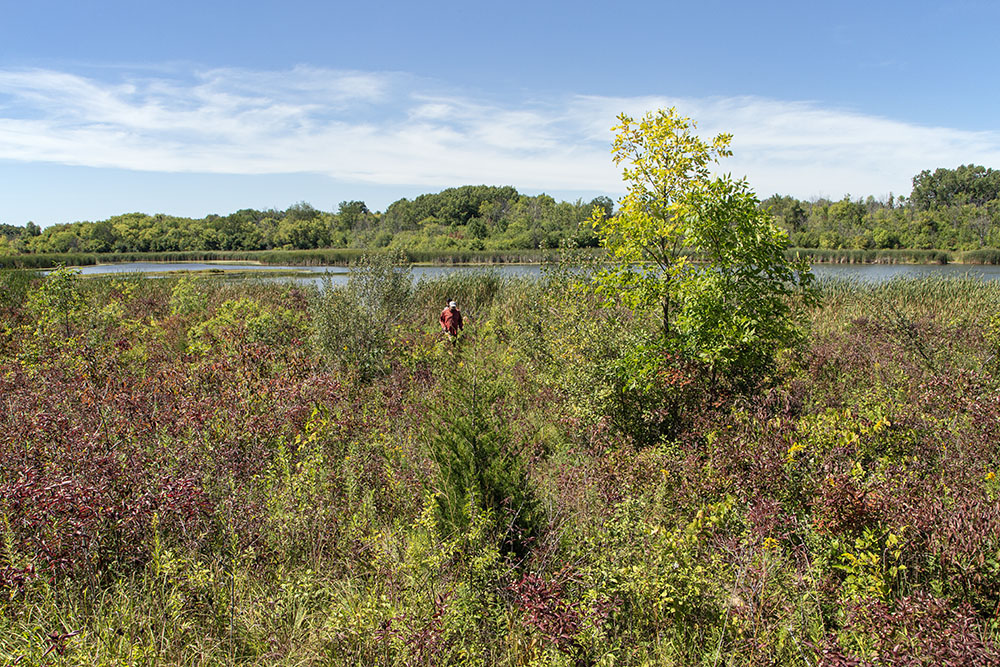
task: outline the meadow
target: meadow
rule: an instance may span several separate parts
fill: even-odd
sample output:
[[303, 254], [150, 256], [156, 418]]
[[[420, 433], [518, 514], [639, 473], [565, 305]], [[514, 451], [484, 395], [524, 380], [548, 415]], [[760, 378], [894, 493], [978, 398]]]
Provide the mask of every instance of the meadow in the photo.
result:
[[[132, 275], [82, 280], [70, 270], [0, 274], [0, 665], [1000, 665], [1000, 284], [966, 280], [895, 281], [881, 286], [823, 282], [820, 303], [796, 307], [804, 338], [752, 385], [714, 376], [693, 360], [648, 351], [658, 325], [648, 315], [604, 303], [569, 267], [550, 267], [537, 282], [473, 273], [412, 283], [405, 271], [370, 261], [345, 288], [317, 291], [294, 285]], [[436, 318], [448, 297], [458, 301], [469, 323], [455, 346], [442, 337]]]

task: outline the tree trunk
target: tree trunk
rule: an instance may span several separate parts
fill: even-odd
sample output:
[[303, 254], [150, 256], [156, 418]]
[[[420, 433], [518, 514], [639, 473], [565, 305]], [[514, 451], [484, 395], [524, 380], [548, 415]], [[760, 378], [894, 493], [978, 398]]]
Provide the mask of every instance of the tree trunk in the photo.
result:
[[664, 296], [662, 305], [663, 327], [663, 334], [665, 339], [669, 339], [671, 336], [670, 321], [669, 317], [670, 313], [670, 307], [669, 296]]

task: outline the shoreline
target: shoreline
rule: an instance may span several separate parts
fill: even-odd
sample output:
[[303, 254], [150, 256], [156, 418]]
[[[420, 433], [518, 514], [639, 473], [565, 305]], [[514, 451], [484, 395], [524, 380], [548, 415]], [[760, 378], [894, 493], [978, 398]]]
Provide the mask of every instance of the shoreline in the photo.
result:
[[[365, 254], [365, 249], [337, 249], [256, 251], [198, 251], [131, 253], [79, 253], [10, 255], [0, 256], [0, 269], [52, 269], [61, 265], [73, 267], [114, 265], [128, 263], [168, 264], [175, 263], [200, 263], [218, 265], [288, 266], [346, 268], [355, 260]], [[938, 265], [955, 264], [972, 266], [1000, 264], [1000, 249], [989, 248], [965, 251], [926, 249], [840, 250], [808, 248], [788, 248], [785, 255], [791, 258], [802, 258], [811, 264]], [[408, 251], [403, 253], [409, 264], [418, 267], [447, 266], [510, 266], [543, 264], [558, 257], [558, 250], [514, 250], [510, 251], [472, 251], [448, 252]]]

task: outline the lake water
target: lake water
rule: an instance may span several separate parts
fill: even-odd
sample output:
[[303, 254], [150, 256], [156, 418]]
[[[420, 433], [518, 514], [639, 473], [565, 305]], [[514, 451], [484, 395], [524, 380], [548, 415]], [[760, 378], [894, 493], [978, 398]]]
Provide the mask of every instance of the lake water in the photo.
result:
[[1000, 265], [977, 265], [959, 264], [937, 265], [898, 265], [876, 264], [819, 264], [812, 266], [813, 273], [819, 279], [836, 278], [856, 280], [876, 283], [885, 282], [897, 278], [915, 278], [935, 276], [942, 277], [971, 277], [989, 281], [1000, 280]]
[[[324, 277], [329, 276], [335, 286], [346, 284], [349, 276], [349, 269], [344, 267], [267, 265], [194, 262], [161, 263], [149, 262], [134, 262], [130, 263], [95, 265], [76, 267], [84, 275], [104, 275], [120, 273], [155, 273], [193, 271], [253, 271], [258, 272], [254, 279], [295, 282], [301, 284], [321, 285]], [[542, 271], [540, 265], [508, 265], [447, 266], [413, 266], [411, 270], [414, 280], [438, 277], [458, 272], [464, 273], [477, 272], [484, 273], [495, 272], [503, 276], [520, 277], [538, 277]], [[281, 275], [270, 278], [265, 274], [272, 271], [276, 273], [300, 272], [295, 276]]]
[[[335, 285], [346, 284], [350, 269], [339, 267], [267, 266], [252, 264], [186, 263], [130, 263], [99, 265], [80, 267], [81, 273], [87, 275], [122, 273], [145, 273], [183, 271], [239, 270], [260, 272], [265, 280], [292, 281], [302, 284], [321, 285], [324, 275], [329, 275]], [[983, 280], [1000, 280], [1000, 266], [951, 264], [947, 265], [822, 264], [812, 266], [817, 279], [838, 278], [878, 283], [898, 278], [913, 278], [931, 276], [971, 277]], [[412, 268], [413, 279], [440, 277], [451, 273], [494, 272], [504, 276], [521, 277], [534, 277], [541, 274], [540, 265], [489, 265], [485, 266], [416, 266]], [[306, 273], [311, 275], [265, 277], [268, 271], [283, 272], [294, 271]]]

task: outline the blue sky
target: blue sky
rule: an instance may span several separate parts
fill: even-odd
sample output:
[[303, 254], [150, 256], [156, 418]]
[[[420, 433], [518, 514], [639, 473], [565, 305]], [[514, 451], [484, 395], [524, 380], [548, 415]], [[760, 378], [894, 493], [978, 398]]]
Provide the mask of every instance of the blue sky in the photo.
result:
[[342, 200], [361, 199], [378, 211], [399, 198], [464, 184], [512, 185], [526, 193], [546, 192], [561, 200], [620, 194], [624, 187], [608, 153], [615, 116], [673, 105], [696, 120], [702, 133], [732, 132], [734, 154], [720, 169], [747, 178], [761, 197], [777, 192], [802, 198], [909, 194], [911, 177], [922, 170], [973, 163], [1000, 168], [1000, 100], [993, 33], [1000, 22], [1000, 4], [989, 2], [589, 2], [216, 2], [0, 0], [0, 222], [41, 224], [100, 219], [131, 210], [198, 217], [250, 207], [283, 209], [301, 200], [330, 211]]

